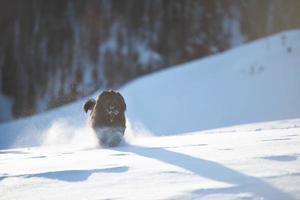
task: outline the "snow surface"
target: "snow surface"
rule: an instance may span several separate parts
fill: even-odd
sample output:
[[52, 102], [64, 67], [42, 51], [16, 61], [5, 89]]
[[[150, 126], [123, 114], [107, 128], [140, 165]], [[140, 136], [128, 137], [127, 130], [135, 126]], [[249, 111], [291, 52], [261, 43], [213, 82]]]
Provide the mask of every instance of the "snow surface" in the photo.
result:
[[108, 149], [94, 148], [78, 148], [78, 145], [48, 146], [4, 150], [0, 151], [0, 199], [8, 200], [13, 199], [139, 199], [218, 199], [222, 200], [231, 199], [262, 199], [277, 200], [300, 199], [300, 153], [299, 149], [300, 139], [300, 119], [229, 128], [210, 131], [196, 132], [182, 135], [155, 137], [139, 137], [120, 147]]
[[172, 68], [142, 78], [132, 82], [123, 89], [128, 105], [128, 117], [134, 122], [138, 121], [153, 133], [167, 135], [184, 132], [195, 131], [246, 123], [258, 122], [300, 117], [300, 31], [292, 31], [261, 39], [218, 55], [180, 65], [176, 68]]
[[87, 116], [81, 108], [85, 99], [48, 112], [27, 118], [0, 124], [0, 154], [0, 199], [152, 199], [266, 199], [273, 200], [300, 199], [300, 100], [300, 31], [289, 31], [265, 38], [218, 55], [188, 63], [133, 81], [121, 89], [127, 104], [127, 127], [125, 140], [121, 146], [114, 148], [99, 148], [94, 134], [87, 124]]

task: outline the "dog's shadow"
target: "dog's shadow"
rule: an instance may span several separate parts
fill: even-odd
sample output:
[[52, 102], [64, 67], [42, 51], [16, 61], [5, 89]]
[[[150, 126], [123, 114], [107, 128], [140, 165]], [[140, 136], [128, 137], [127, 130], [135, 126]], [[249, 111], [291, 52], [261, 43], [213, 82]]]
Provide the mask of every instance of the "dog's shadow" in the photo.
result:
[[118, 167], [114, 167], [101, 169], [97, 169], [77, 170], [71, 170], [53, 171], [40, 173], [32, 174], [17, 175], [11, 176], [8, 175], [0, 176], [0, 180], [7, 178], [13, 177], [30, 178], [36, 178], [34, 177], [51, 179], [69, 182], [78, 182], [87, 180], [92, 174], [97, 173], [122, 173], [128, 171], [129, 168], [126, 166], [120, 166]]
[[[130, 145], [128, 146], [121, 146], [114, 149], [123, 153], [133, 153], [145, 157], [158, 160], [162, 162], [170, 164], [184, 169], [194, 173], [202, 177], [210, 179], [216, 181], [227, 183], [234, 185], [234, 191], [231, 187], [227, 190], [221, 189], [220, 190], [216, 189], [212, 192], [217, 193], [236, 193], [237, 191], [242, 192], [249, 192], [256, 196], [261, 197], [267, 199], [294, 199], [290, 195], [274, 187], [266, 182], [255, 177], [250, 176], [229, 168], [218, 163], [213, 161], [207, 160], [176, 152], [161, 148], [150, 148], [139, 146]], [[203, 196], [209, 194], [209, 192], [200, 189], [196, 191], [199, 196]]]

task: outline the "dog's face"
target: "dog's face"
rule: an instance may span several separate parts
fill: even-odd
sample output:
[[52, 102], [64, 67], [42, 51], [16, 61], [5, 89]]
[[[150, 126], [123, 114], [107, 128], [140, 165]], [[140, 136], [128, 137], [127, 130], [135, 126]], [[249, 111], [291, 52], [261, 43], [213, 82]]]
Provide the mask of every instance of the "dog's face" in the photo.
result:
[[[113, 122], [115, 118], [117, 118], [119, 115], [124, 113], [126, 109], [126, 105], [123, 98], [120, 93], [116, 92], [111, 90], [112, 91], [104, 91], [98, 98], [96, 102], [96, 110], [102, 110], [103, 113], [103, 110], [108, 117], [111, 123], [112, 122]], [[102, 109], [97, 109], [100, 108]]]

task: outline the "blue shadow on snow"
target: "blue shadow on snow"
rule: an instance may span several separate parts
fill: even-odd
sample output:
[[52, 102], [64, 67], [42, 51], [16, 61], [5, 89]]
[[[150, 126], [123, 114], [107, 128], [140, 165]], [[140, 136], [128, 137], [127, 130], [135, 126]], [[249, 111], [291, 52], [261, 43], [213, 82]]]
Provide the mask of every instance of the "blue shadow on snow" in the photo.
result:
[[67, 170], [48, 172], [34, 174], [20, 175], [10, 176], [8, 175], [4, 176], [0, 176], [0, 181], [3, 179], [13, 177], [32, 178], [38, 177], [41, 178], [45, 178], [59, 180], [69, 182], [78, 182], [87, 180], [89, 176], [90, 176], [95, 173], [122, 173], [128, 171], [129, 168], [126, 166], [122, 166], [120, 167], [116, 167], [100, 169], [79, 170]]
[[[175, 152], [161, 148], [150, 148], [139, 146], [130, 145], [126, 147], [118, 147], [114, 149], [123, 153], [126, 152], [126, 153], [130, 152], [141, 156], [146, 157], [170, 164], [184, 169], [194, 173], [202, 177], [210, 179], [216, 181], [232, 184], [235, 186], [223, 189], [218, 192], [222, 193], [249, 192], [258, 197], [261, 197], [265, 199], [278, 200], [293, 200], [294, 198], [288, 194], [276, 188], [268, 183], [263, 181], [258, 178], [247, 175], [229, 168], [220, 164], [216, 162], [195, 157], [181, 153]], [[204, 196], [213, 193], [217, 193], [218, 190], [204, 190], [200, 189], [193, 192], [200, 196]]]

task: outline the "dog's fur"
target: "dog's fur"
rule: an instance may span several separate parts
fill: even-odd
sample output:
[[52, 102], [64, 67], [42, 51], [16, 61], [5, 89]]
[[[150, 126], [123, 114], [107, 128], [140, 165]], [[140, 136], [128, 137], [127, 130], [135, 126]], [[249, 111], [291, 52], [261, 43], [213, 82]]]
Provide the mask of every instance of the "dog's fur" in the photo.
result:
[[[124, 99], [120, 93], [112, 90], [102, 92], [97, 99], [98, 100], [90, 99], [85, 103], [83, 107], [85, 112], [91, 111], [90, 116], [90, 124], [93, 129], [98, 137], [100, 143], [104, 145], [115, 146], [119, 144], [121, 140], [119, 139], [115, 139], [116, 137], [111, 135], [115, 134], [123, 136], [125, 131], [126, 126], [126, 122], [125, 115], [126, 105]], [[111, 136], [112, 140], [107, 138]]]

